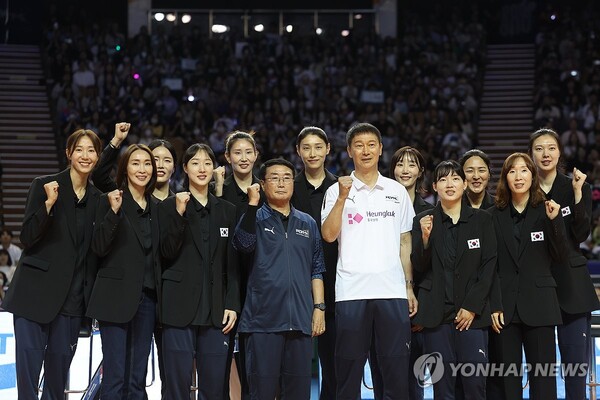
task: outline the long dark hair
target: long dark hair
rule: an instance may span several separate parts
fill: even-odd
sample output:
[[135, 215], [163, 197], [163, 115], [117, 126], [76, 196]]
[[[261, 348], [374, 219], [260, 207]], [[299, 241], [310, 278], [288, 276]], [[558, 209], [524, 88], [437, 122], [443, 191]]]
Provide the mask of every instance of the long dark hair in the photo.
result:
[[501, 172], [499, 181], [496, 190], [495, 203], [498, 208], [503, 209], [509, 205], [512, 195], [507, 182], [507, 175], [517, 159], [522, 158], [532, 175], [532, 183], [529, 192], [530, 195], [529, 202], [532, 206], [536, 207], [545, 201], [545, 196], [540, 187], [537, 169], [531, 157], [524, 153], [519, 152], [509, 155], [504, 162]]
[[127, 186], [127, 168], [130, 157], [137, 149], [146, 152], [150, 157], [152, 168], [152, 173], [150, 181], [146, 186], [144, 192], [145, 195], [150, 195], [154, 190], [157, 179], [157, 170], [155, 161], [152, 152], [148, 146], [141, 144], [131, 144], [120, 158], [118, 165], [116, 179], [118, 187], [124, 190]]

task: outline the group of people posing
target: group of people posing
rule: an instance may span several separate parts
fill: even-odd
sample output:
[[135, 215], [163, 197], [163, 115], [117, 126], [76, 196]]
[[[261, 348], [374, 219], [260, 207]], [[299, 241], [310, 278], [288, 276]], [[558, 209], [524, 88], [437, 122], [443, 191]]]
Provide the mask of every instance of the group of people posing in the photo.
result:
[[[377, 170], [383, 148], [380, 131], [369, 123], [357, 123], [347, 131], [347, 150], [355, 169], [349, 176], [335, 177], [324, 168], [330, 145], [326, 133], [318, 127], [306, 127], [297, 136], [296, 149], [305, 166], [299, 174], [287, 159], [267, 159], [254, 174], [258, 154], [252, 134], [234, 130], [225, 142], [225, 156], [233, 173], [228, 177], [209, 146], [195, 143], [186, 150], [181, 163], [185, 176], [184, 191], [172, 194], [168, 185], [178, 160], [171, 143], [161, 140], [119, 149], [131, 126], [119, 122], [105, 151], [93, 130], [76, 130], [67, 141], [68, 168], [58, 174], [36, 178], [30, 187], [21, 235], [24, 250], [2, 307], [14, 314], [18, 399], [37, 400], [40, 371], [44, 364], [43, 399], [62, 398], [81, 325], [94, 318], [99, 322], [103, 356], [101, 399], [146, 399], [145, 380], [153, 335], [157, 342], [163, 399], [189, 399], [196, 365], [198, 399], [228, 399], [232, 353], [239, 336], [236, 365], [240, 372], [242, 399], [310, 399], [312, 337], [318, 337], [318, 352], [322, 370], [321, 399], [358, 400], [365, 361], [370, 360], [375, 399], [422, 399], [424, 383], [418, 363], [427, 358], [436, 399], [522, 399], [522, 348], [532, 369], [528, 374], [530, 399], [556, 399], [556, 376], [545, 367], [556, 364], [555, 336], [557, 332], [568, 399], [584, 399], [590, 343], [590, 312], [600, 308], [579, 244], [590, 234], [592, 194], [584, 173], [575, 169], [569, 177], [560, 172], [561, 143], [555, 131], [543, 128], [531, 134], [528, 151], [510, 154], [504, 162], [493, 199], [486, 190], [492, 174], [488, 155], [476, 149], [467, 151], [459, 161], [443, 161], [436, 166], [432, 183], [439, 202], [432, 206], [420, 197], [425, 161], [417, 149], [405, 146], [394, 153], [388, 179]], [[460, 373], [457, 365], [499, 365], [495, 373]], [[116, 180], [110, 176], [116, 164]]]

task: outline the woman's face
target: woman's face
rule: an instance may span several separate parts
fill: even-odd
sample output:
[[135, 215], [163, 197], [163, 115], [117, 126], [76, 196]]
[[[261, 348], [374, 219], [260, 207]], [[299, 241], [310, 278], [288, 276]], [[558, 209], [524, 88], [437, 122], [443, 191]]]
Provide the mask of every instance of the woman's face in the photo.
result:
[[520, 157], [515, 160], [513, 164], [509, 170], [506, 177], [508, 186], [512, 194], [521, 194], [528, 193], [531, 187], [532, 183], [532, 173], [529, 169], [523, 158]]
[[86, 136], [82, 136], [75, 145], [71, 154], [67, 154], [70, 161], [71, 168], [83, 175], [88, 175], [91, 173], [97, 162], [99, 157], [90, 138]]
[[184, 166], [184, 171], [188, 176], [190, 187], [200, 188], [208, 185], [213, 176], [214, 165], [212, 160], [205, 150], [199, 150]]
[[317, 170], [323, 168], [326, 157], [330, 150], [330, 145], [326, 143], [322, 138], [314, 134], [309, 134], [301, 141], [297, 147], [297, 151], [303, 162], [306, 169]]
[[157, 183], [159, 186], [162, 184], [168, 183], [174, 171], [175, 167], [174, 161], [173, 157], [171, 153], [167, 148], [163, 146], [159, 146], [152, 150], [157, 170]]
[[407, 154], [404, 154], [401, 159], [397, 162], [394, 170], [394, 174], [395, 180], [404, 186], [407, 190], [415, 187], [417, 179], [423, 174], [417, 160]]
[[543, 135], [534, 140], [532, 147], [532, 157], [535, 164], [539, 171], [548, 172], [552, 172], [556, 170], [560, 157], [559, 145], [552, 135]]
[[229, 153], [225, 153], [226, 159], [230, 164], [235, 175], [244, 176], [251, 174], [257, 157], [257, 153], [252, 142], [245, 139], [238, 139], [230, 147]]
[[150, 155], [145, 151], [137, 149], [133, 152], [128, 160], [127, 169], [128, 184], [138, 189], [143, 190], [150, 181], [153, 173], [153, 168]]
[[489, 182], [490, 176], [490, 172], [486, 163], [480, 156], [472, 156], [464, 163], [463, 169], [467, 183], [467, 190], [475, 194], [479, 194], [485, 191]]

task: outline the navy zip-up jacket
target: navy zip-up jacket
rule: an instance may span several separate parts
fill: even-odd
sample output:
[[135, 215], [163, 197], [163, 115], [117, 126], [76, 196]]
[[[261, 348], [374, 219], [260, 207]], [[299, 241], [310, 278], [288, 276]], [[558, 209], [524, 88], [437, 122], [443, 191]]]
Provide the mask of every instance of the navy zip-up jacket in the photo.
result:
[[240, 320], [238, 331], [246, 333], [259, 332], [263, 333], [272, 332], [299, 331], [310, 336], [313, 312], [312, 279], [322, 279], [322, 274], [325, 270], [321, 238], [316, 222], [311, 216], [292, 207], [289, 216], [286, 232], [280, 214], [265, 204], [256, 211], [256, 231], [252, 233], [243, 229], [245, 214], [237, 225], [232, 244], [238, 251], [246, 253], [254, 252], [254, 258], [249, 277], [246, 297]]

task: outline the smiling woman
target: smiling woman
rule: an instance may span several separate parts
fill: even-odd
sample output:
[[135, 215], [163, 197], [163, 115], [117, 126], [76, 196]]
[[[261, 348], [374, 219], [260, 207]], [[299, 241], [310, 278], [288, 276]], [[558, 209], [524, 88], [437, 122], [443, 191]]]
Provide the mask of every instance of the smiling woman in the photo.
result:
[[[560, 206], [566, 229], [568, 246], [566, 259], [553, 265], [552, 272], [558, 285], [556, 289], [562, 313], [562, 324], [557, 327], [559, 346], [562, 360], [569, 360], [580, 365], [586, 365], [588, 357], [591, 317], [590, 312], [599, 309], [600, 305], [586, 265], [588, 260], [581, 253], [580, 244], [587, 239], [591, 229], [592, 203], [590, 186], [586, 181], [587, 176], [575, 167], [570, 178], [559, 171], [561, 162], [562, 150], [561, 143], [556, 132], [544, 128], [531, 133], [528, 151], [536, 166], [539, 176], [539, 185], [547, 198], [556, 201]], [[585, 375], [581, 376], [565, 376], [565, 385], [568, 397], [585, 398]]]
[[208, 188], [217, 161], [211, 148], [204, 144], [194, 144], [188, 148], [183, 158], [183, 167], [186, 174], [185, 187], [189, 190], [170, 197], [160, 204], [161, 254], [164, 258], [162, 305], [163, 340], [166, 383], [166, 399], [180, 399], [189, 397], [194, 361], [196, 359], [199, 399], [222, 399], [228, 370], [227, 365], [232, 331], [241, 308], [240, 303], [238, 258], [231, 243], [236, 223], [235, 208], [232, 204], [211, 194]]
[[61, 173], [35, 178], [29, 190], [20, 239], [25, 247], [2, 307], [13, 313], [16, 344], [16, 367], [19, 398], [37, 398], [40, 368], [45, 364], [45, 381], [42, 398], [60, 398], [64, 396], [64, 390], [79, 331], [95, 275], [95, 259], [89, 250], [96, 210], [101, 193], [87, 180], [97, 162], [101, 148], [101, 141], [93, 131], [81, 129], [71, 134], [67, 140], [66, 154], [71, 166]]
[[104, 376], [100, 389], [102, 398], [121, 398], [126, 391], [134, 398], [144, 398], [145, 392], [146, 366], [157, 315], [157, 306], [161, 291], [161, 258], [158, 253], [159, 233], [157, 213], [157, 203], [150, 198], [157, 178], [154, 156], [147, 146], [134, 144], [129, 146], [119, 161], [116, 180], [119, 188], [103, 195], [99, 202], [92, 245], [92, 249], [101, 261], [86, 315], [99, 320], [102, 343]]

